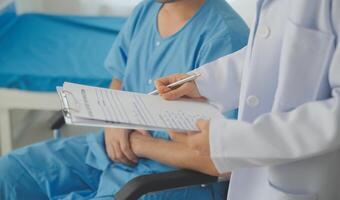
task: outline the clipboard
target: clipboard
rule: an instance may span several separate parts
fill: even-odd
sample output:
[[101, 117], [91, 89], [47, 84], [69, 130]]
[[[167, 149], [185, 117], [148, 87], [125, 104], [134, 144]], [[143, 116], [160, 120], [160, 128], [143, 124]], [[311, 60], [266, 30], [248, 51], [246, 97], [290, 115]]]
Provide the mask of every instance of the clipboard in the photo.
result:
[[119, 128], [128, 129], [137, 129], [163, 131], [171, 129], [181, 132], [194, 131], [198, 131], [196, 124], [196, 119], [224, 118], [220, 111], [212, 105], [205, 102], [201, 102], [185, 100], [167, 101], [158, 96], [138, 93], [128, 92], [89, 86], [65, 82], [63, 87], [57, 87], [57, 91], [61, 104], [61, 108], [66, 124], [73, 125], [97, 127]]

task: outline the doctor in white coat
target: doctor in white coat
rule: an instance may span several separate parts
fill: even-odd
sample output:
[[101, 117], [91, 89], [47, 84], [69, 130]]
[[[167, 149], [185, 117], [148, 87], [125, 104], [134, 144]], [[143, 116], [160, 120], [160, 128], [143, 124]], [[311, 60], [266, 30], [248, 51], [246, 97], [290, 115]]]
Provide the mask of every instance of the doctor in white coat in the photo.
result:
[[228, 199], [237, 200], [340, 200], [340, 43], [340, 0], [259, 0], [257, 4], [257, 12], [247, 48], [201, 67], [198, 71], [202, 76], [194, 82], [189, 82], [174, 90], [166, 89], [167, 84], [186, 76], [182, 74], [165, 77], [156, 82], [156, 86], [165, 99], [175, 99], [182, 96], [193, 97], [204, 97], [223, 111], [239, 108], [239, 119], [236, 121], [224, 119], [212, 119], [208, 122], [200, 122], [201, 133], [185, 136], [187, 145], [210, 157], [219, 173], [224, 173], [232, 171], [231, 182]]

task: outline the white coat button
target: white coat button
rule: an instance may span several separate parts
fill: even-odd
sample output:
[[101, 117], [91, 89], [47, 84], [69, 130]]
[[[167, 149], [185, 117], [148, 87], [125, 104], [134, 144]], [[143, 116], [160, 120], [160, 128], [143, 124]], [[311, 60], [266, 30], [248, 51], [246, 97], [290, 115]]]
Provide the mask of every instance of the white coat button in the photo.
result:
[[268, 38], [270, 36], [271, 32], [270, 28], [268, 26], [264, 25], [260, 26], [259, 25], [257, 32], [258, 36], [262, 37], [263, 38]]
[[151, 84], [149, 85], [153, 84], [153, 80], [151, 79], [149, 79], [148, 82], [148, 84]]
[[160, 46], [160, 42], [158, 40], [156, 43], [156, 46]]
[[246, 99], [248, 100], [246, 101], [248, 106], [253, 107], [255, 107], [259, 105], [260, 101], [258, 97], [254, 96], [250, 96]]

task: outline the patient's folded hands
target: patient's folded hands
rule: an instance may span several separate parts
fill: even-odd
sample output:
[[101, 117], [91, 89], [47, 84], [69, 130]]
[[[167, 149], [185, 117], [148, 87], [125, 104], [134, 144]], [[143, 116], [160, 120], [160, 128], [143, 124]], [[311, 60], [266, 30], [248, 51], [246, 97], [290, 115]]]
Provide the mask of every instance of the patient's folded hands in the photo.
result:
[[148, 131], [142, 130], [137, 130], [119, 129], [107, 128], [104, 135], [106, 152], [111, 160], [117, 162], [129, 165], [135, 165], [138, 161], [138, 156], [133, 150], [131, 146], [130, 138], [132, 134], [136, 134], [140, 135], [144, 137], [150, 137], [150, 135]]
[[[138, 158], [131, 148], [129, 138], [130, 138], [131, 130], [123, 129], [116, 129], [108, 128], [106, 129], [105, 130], [105, 143], [106, 151], [108, 155], [111, 160], [117, 162], [130, 165], [134, 165], [138, 162]], [[140, 132], [140, 134], [148, 134], [145, 132]]]

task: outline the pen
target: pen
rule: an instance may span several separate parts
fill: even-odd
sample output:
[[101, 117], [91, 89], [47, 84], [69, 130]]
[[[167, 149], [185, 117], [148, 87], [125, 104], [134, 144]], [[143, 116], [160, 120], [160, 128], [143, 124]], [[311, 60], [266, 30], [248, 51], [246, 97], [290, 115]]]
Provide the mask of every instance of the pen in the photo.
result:
[[[195, 73], [190, 76], [186, 78], [180, 80], [176, 82], [172, 83], [167, 86], [168, 88], [172, 89], [177, 86], [184, 84], [184, 83], [192, 81], [198, 78], [201, 74], [197, 73]], [[158, 90], [155, 90], [149, 93], [147, 94], [152, 95], [156, 95], [158, 94]]]

